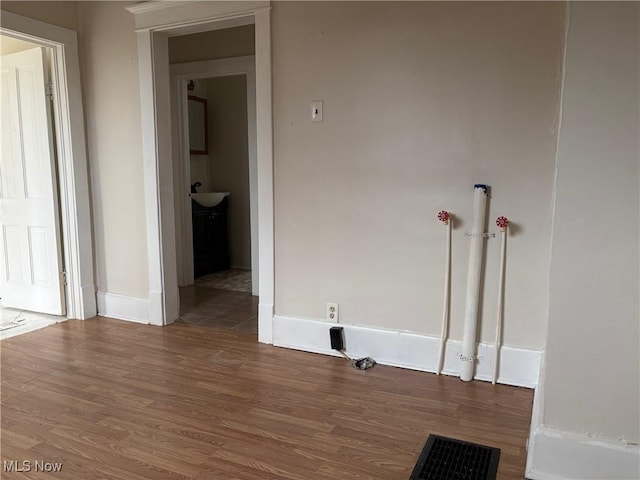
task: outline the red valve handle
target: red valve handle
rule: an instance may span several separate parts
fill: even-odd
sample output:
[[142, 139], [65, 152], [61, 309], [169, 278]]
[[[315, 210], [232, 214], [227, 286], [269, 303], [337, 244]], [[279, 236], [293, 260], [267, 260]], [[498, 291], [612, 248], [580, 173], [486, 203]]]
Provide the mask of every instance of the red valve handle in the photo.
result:
[[509, 224], [509, 220], [504, 216], [499, 216], [496, 220], [496, 225], [501, 229], [499, 230], [504, 231], [508, 225]]

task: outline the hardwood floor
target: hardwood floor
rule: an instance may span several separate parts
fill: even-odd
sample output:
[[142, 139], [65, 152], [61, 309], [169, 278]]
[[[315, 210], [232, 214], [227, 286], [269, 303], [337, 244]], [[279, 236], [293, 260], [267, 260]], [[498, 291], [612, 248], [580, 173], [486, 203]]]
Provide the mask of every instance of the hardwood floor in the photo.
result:
[[61, 472], [1, 473], [3, 479], [109, 479], [332, 480], [407, 480], [430, 432], [502, 448], [498, 479], [523, 479], [525, 446], [530, 420], [533, 391], [481, 382], [463, 383], [460, 379], [378, 365], [367, 371], [356, 370], [344, 359], [282, 349], [257, 343], [254, 335], [178, 323], [162, 328], [100, 318], [84, 321], [69, 321], [1, 342], [1, 456], [4, 460], [62, 462]]

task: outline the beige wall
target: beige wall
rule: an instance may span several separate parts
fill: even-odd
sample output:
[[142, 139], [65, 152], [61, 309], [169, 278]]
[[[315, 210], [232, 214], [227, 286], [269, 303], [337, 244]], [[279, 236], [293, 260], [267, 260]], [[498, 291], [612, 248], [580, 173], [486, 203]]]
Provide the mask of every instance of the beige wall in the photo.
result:
[[52, 24], [73, 30], [78, 30], [78, 10], [77, 6], [78, 2], [72, 1], [7, 1], [3, 0], [0, 4], [1, 9]]
[[[469, 244], [463, 233], [471, 227], [473, 183], [486, 183], [493, 187], [488, 216], [491, 232], [497, 215], [507, 215], [514, 223], [508, 249], [504, 343], [535, 348], [544, 347], [548, 309], [550, 235], [557, 121], [563, 52], [564, 5], [557, 3], [480, 3], [280, 2], [273, 6], [272, 28], [273, 64], [276, 252], [276, 314], [323, 319], [326, 301], [340, 303], [341, 321], [439, 335], [442, 310], [445, 229], [435, 218], [438, 211], [446, 208], [458, 217], [453, 234], [452, 339], [461, 338]], [[482, 340], [493, 341], [498, 279], [499, 239], [488, 240], [484, 290]], [[324, 100], [324, 123], [310, 123], [310, 101]]]
[[251, 269], [250, 199], [247, 130], [247, 114], [246, 75], [211, 78], [207, 80], [207, 87], [209, 122], [209, 167], [211, 191], [230, 191], [228, 219], [231, 267]]
[[[563, 34], [563, 5], [555, 3], [316, 3], [277, 2], [272, 8], [276, 248], [276, 313], [322, 319], [326, 301], [339, 301], [344, 322], [439, 334], [442, 303], [444, 229], [434, 217], [439, 210], [448, 209], [458, 216], [453, 245], [452, 338], [461, 337], [468, 245], [464, 233], [470, 226], [473, 182], [486, 182], [494, 188], [488, 216], [491, 224], [498, 214], [508, 215], [515, 224], [509, 243], [504, 343], [539, 348], [544, 346], [548, 310], [550, 225]], [[101, 290], [146, 298], [148, 294], [137, 61], [133, 17], [120, 2], [82, 2], [79, 6], [80, 39], [95, 222], [98, 285]], [[499, 241], [487, 241], [486, 285], [484, 291], [482, 340], [493, 337]], [[309, 103], [324, 99], [324, 123], [309, 123]], [[171, 63], [204, 59], [178, 56], [173, 50]], [[200, 45], [212, 59], [216, 41]]]
[[123, 8], [125, 4], [121, 2], [80, 2], [79, 7], [80, 28], [79, 35], [88, 150], [92, 194], [97, 285], [100, 291], [142, 298], [148, 298], [148, 276], [141, 129], [136, 37], [133, 16]]
[[640, 438], [639, 277], [640, 262], [638, 236], [640, 229], [639, 166], [640, 64], [639, 3], [616, 4], [574, 3], [570, 5], [570, 23], [567, 47], [566, 80], [564, 85], [562, 131], [559, 143], [551, 270], [551, 292], [545, 375], [543, 424], [552, 428], [617, 441], [639, 442]]
[[255, 50], [254, 25], [243, 26], [169, 38], [169, 54], [171, 63], [183, 63], [240, 56], [253, 55]]

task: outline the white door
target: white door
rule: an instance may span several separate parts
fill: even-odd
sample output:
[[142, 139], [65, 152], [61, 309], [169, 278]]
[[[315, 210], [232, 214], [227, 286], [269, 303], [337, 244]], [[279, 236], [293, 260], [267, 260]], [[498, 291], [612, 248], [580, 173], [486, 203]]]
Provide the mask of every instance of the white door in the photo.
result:
[[40, 47], [5, 56], [0, 59], [1, 79], [0, 92], [1, 130], [0, 187], [0, 293], [2, 306], [58, 315], [65, 314], [57, 191], [55, 175], [54, 152], [50, 116], [50, 105], [47, 93], [48, 74], [45, 68], [44, 48]]

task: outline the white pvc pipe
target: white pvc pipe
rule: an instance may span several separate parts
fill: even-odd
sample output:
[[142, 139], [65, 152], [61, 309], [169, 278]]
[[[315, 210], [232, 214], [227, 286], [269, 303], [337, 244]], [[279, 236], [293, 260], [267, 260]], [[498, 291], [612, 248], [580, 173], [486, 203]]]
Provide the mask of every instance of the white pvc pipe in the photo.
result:
[[470, 239], [470, 250], [467, 283], [466, 305], [462, 346], [460, 379], [464, 381], [471, 381], [473, 377], [476, 352], [476, 343], [479, 297], [479, 292], [481, 276], [484, 235], [484, 227], [486, 223], [486, 207], [487, 185], [475, 184], [474, 189], [474, 211]]
[[501, 231], [501, 249], [500, 268], [498, 294], [496, 330], [494, 356], [494, 368], [493, 372], [492, 383], [495, 384], [498, 377], [499, 357], [500, 343], [503, 320], [504, 296], [505, 267], [506, 247], [506, 228], [509, 221], [504, 217], [499, 217], [496, 222]]
[[[444, 288], [444, 296], [443, 315], [438, 362], [436, 372], [439, 376], [443, 367], [447, 332], [448, 330], [450, 311], [450, 287], [451, 257], [451, 238], [452, 220], [451, 215], [447, 212], [440, 212], [438, 218], [445, 223], [447, 228], [446, 243], [445, 273]], [[446, 221], [444, 214], [446, 214]]]

